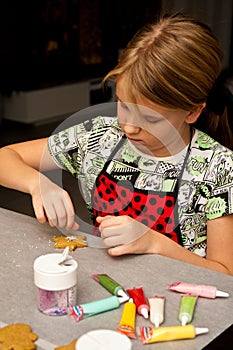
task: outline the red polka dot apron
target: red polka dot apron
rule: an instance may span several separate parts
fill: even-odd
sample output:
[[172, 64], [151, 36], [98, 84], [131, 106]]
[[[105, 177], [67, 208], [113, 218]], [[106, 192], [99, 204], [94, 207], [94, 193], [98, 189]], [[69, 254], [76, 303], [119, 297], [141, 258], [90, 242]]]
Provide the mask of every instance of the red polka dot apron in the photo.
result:
[[[125, 141], [125, 138], [123, 138], [109, 158], [104, 167], [98, 176], [93, 190], [92, 203], [93, 217], [94, 225], [98, 227], [98, 223], [95, 220], [97, 216], [116, 215], [114, 216], [127, 215], [135, 219], [156, 231], [164, 234], [182, 246], [182, 241], [177, 210], [177, 198], [179, 187], [179, 182], [178, 180], [173, 192], [145, 190], [135, 188], [131, 182], [127, 180], [119, 180], [115, 178], [106, 171], [114, 156]], [[188, 158], [189, 150], [188, 149], [179, 178], [181, 177]]]

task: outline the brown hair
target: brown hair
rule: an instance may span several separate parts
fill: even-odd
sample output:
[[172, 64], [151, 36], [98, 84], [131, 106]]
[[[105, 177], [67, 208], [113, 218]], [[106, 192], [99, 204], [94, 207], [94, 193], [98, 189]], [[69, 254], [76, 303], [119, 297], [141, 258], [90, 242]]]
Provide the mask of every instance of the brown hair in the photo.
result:
[[178, 13], [170, 15], [165, 15], [161, 17], [154, 23], [145, 26], [137, 32], [120, 56], [117, 66], [105, 76], [104, 81], [105, 83], [108, 79], [116, 81], [124, 75], [125, 87], [132, 102], [134, 101], [134, 91], [136, 91], [152, 101], [162, 106], [175, 109], [183, 109], [189, 111], [194, 110], [207, 101], [207, 107], [204, 112], [199, 118], [197, 125], [201, 129], [216, 139], [230, 148], [233, 148], [233, 139], [229, 125], [226, 111], [223, 109], [220, 117], [219, 112], [213, 111], [208, 103], [208, 98], [218, 77], [221, 72], [223, 55], [218, 41], [209, 26], [198, 19], [189, 16], [182, 13]]

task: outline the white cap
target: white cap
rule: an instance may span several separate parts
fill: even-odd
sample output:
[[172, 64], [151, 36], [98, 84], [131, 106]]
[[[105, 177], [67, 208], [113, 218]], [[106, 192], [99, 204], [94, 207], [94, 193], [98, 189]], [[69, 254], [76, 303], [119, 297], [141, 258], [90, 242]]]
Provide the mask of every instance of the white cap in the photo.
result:
[[196, 335], [204, 334], [209, 332], [209, 329], [207, 328], [203, 328], [195, 327], [195, 331]]
[[184, 315], [186, 314], [182, 315], [181, 320], [181, 325], [184, 326], [189, 322], [189, 318], [188, 315]]
[[142, 307], [140, 311], [141, 315], [146, 319], [148, 319], [148, 317], [149, 317], [147, 308], [143, 307]]
[[161, 318], [159, 314], [156, 314], [154, 317], [153, 322], [156, 328], [158, 328], [161, 322]]
[[69, 289], [70, 288], [77, 284], [77, 272], [78, 264], [71, 256], [69, 260], [69, 265], [59, 264], [61, 260], [62, 254], [58, 253], [54, 253], [52, 254], [48, 254], [40, 256], [34, 261], [34, 282], [37, 287], [45, 290], [54, 291]]
[[132, 350], [132, 342], [127, 336], [116, 331], [104, 329], [97, 329], [99, 330], [94, 330], [82, 335], [78, 340], [75, 345], [75, 350]]
[[122, 297], [124, 301], [130, 300], [129, 299], [129, 297], [127, 293], [122, 289], [120, 289], [119, 291], [118, 289], [117, 295], [118, 297]]
[[229, 297], [229, 293], [217, 290], [216, 291], [216, 297]]

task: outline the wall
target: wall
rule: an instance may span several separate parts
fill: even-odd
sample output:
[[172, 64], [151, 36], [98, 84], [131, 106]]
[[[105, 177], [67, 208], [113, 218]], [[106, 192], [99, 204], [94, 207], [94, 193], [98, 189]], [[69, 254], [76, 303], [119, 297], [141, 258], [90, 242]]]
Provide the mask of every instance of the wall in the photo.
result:
[[223, 68], [227, 68], [233, 64], [230, 62], [231, 50], [232, 25], [233, 13], [233, 0], [226, 0], [222, 1], [216, 0], [163, 0], [162, 5], [163, 12], [173, 12], [183, 10], [188, 13], [199, 17], [206, 21], [212, 28], [215, 34], [218, 38], [221, 44], [224, 54]]

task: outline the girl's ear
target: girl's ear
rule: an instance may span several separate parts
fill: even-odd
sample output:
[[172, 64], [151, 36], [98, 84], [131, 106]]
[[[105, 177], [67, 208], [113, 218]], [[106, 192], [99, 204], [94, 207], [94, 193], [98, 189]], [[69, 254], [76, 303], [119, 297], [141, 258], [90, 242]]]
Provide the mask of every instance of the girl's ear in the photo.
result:
[[191, 112], [186, 116], [185, 120], [188, 124], [192, 124], [196, 122], [202, 111], [206, 106], [206, 105], [205, 101], [204, 103], [200, 105], [197, 109]]

